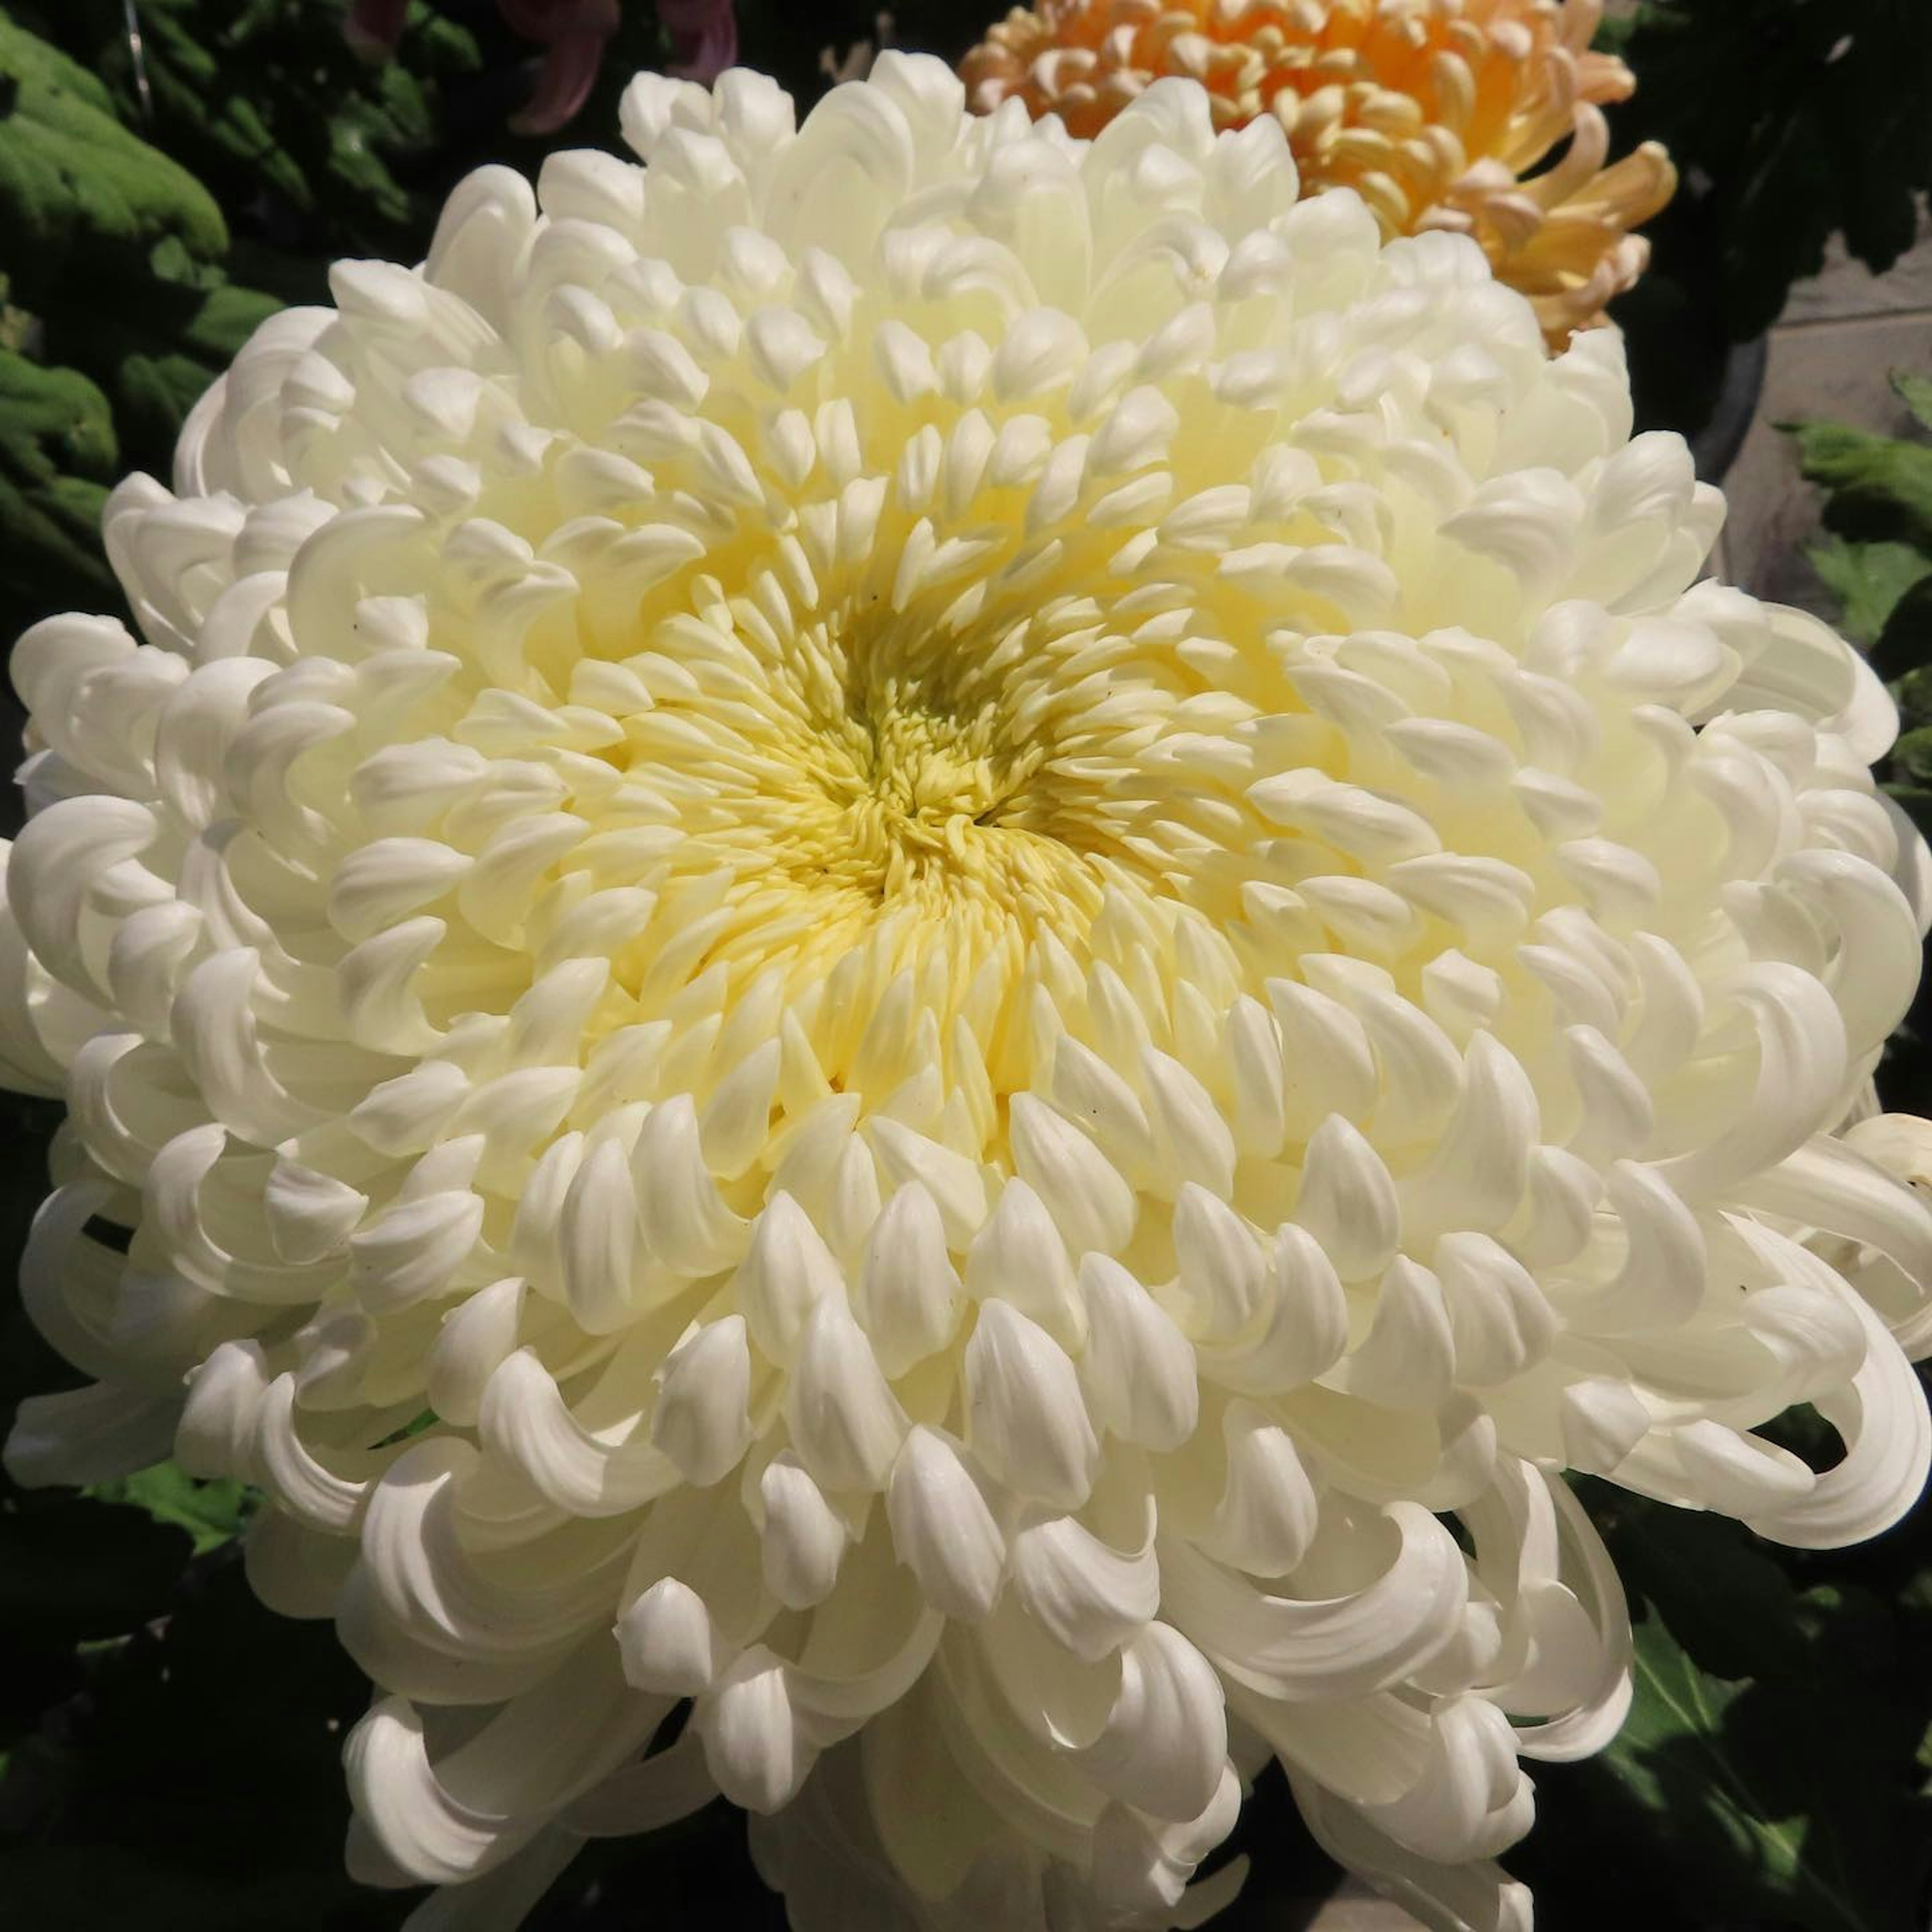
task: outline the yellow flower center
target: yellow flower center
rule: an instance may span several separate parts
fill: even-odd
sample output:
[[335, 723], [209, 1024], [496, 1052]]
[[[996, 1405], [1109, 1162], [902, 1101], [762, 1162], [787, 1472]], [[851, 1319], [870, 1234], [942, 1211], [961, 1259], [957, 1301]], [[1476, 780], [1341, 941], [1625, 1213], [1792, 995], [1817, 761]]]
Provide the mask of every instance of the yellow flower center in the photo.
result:
[[[737, 600], [680, 626], [684, 655], [625, 724], [627, 808], [662, 818], [637, 836], [638, 874], [658, 871], [660, 907], [688, 894], [687, 958], [694, 977], [722, 965], [737, 989], [774, 968], [790, 1001], [861, 951], [870, 954], [874, 997], [902, 971], [916, 976], [917, 1004], [943, 1023], [968, 1007], [996, 1017], [1042, 934], [1078, 952], [1110, 887], [1172, 898], [1173, 885], [1138, 849], [1134, 820], [1149, 809], [1132, 754], [1160, 732], [1177, 694], [1131, 661], [1134, 646], [1096, 622], [1092, 603], [1064, 598], [1017, 622], [937, 627], [908, 615], [834, 604], [776, 622]], [[809, 1009], [802, 1022], [814, 1036], [838, 1017]]]

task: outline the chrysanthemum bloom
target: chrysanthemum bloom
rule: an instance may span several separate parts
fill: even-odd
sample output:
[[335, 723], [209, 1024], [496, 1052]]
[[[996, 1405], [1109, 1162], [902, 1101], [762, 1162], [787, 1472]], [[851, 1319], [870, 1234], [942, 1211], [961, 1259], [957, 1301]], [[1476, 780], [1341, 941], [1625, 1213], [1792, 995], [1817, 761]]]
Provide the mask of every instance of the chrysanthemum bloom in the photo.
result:
[[[334, 308], [276, 318], [194, 416], [174, 482], [125, 484], [106, 533], [142, 634], [78, 616], [38, 626], [15, 657], [35, 734], [0, 974], [13, 1074], [70, 1109], [26, 1275], [36, 1318], [99, 1386], [27, 1405], [10, 1450], [22, 1478], [82, 1482], [166, 1456], [261, 1485], [250, 1571], [272, 1605], [330, 1617], [380, 1690], [347, 1750], [358, 1870], [532, 1894], [583, 1834], [632, 1831], [722, 1792], [758, 1814], [758, 1851], [802, 1928], [1160, 1926], [1197, 1920], [1233, 1879], [1186, 1889], [1270, 1753], [1325, 1843], [1444, 1924], [1521, 1923], [1526, 1904], [1488, 1860], [1530, 1822], [1530, 1759], [1589, 1750], [1624, 1708], [1628, 1633], [1614, 1574], [1557, 1472], [1579, 1468], [1807, 1545], [1865, 1534], [1907, 1507], [1926, 1469], [1928, 1419], [1903, 1348], [1925, 1339], [1932, 1217], [1883, 1165], [1923, 1159], [1916, 1123], [1844, 1124], [1918, 976], [1915, 857], [1866, 772], [1894, 726], [1882, 690], [1823, 627], [1695, 578], [1721, 513], [1675, 437], [1636, 439], [1612, 336], [1546, 358], [1533, 312], [1460, 237], [1388, 244], [1352, 194], [1304, 201], [1277, 123], [1218, 137], [1198, 86], [1153, 88], [1088, 146], [1014, 104], [979, 119], [944, 66], [890, 56], [806, 122], [760, 78], [634, 83], [624, 129], [646, 166], [586, 153], [462, 187], [422, 269], [344, 265]], [[1820, 1476], [1752, 1431], [1799, 1401], [1838, 1429], [1844, 1459]]]
[[[1676, 172], [1662, 147], [1650, 142], [1607, 167], [1608, 131], [1598, 104], [1626, 99], [1635, 83], [1624, 62], [1590, 48], [1603, 0], [1042, 0], [1036, 11], [1016, 8], [962, 64], [973, 106], [982, 112], [1017, 97], [1035, 114], [1057, 113], [1075, 134], [1091, 136], [1160, 76], [1185, 76], [1206, 86], [1217, 129], [1273, 116], [1286, 130], [1306, 193], [1346, 186], [1366, 200], [1388, 237], [1438, 230], [1474, 236], [1499, 277], [1530, 296], [1550, 345], [1560, 349], [1574, 330], [1600, 322], [1606, 302], [1634, 284], [1648, 261], [1648, 244], [1629, 231], [1662, 208], [1676, 188]], [[1540, 174], [1533, 172], [1564, 142], [1568, 149]]]

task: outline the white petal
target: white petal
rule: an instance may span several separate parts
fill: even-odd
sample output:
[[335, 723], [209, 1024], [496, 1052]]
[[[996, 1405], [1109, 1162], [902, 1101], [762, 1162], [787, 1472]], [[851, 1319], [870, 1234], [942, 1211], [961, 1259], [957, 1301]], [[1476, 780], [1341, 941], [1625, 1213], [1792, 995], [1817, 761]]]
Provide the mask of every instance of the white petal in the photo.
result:
[[1072, 1362], [1041, 1328], [1003, 1302], [982, 1304], [964, 1360], [969, 1442], [991, 1474], [1018, 1492], [1071, 1508], [1085, 1501], [1100, 1455]]
[[676, 1696], [692, 1696], [710, 1687], [730, 1658], [730, 1648], [719, 1634], [702, 1598], [686, 1584], [670, 1577], [661, 1579], [626, 1608], [618, 1619], [616, 1632], [626, 1680], [639, 1689]]
[[1006, 1568], [1006, 1544], [980, 1486], [950, 1439], [931, 1428], [920, 1426], [908, 1432], [894, 1467], [886, 1503], [894, 1547], [899, 1560], [911, 1570], [927, 1600], [944, 1615], [970, 1622], [985, 1618], [998, 1598]]
[[1077, 1257], [1090, 1251], [1114, 1253], [1125, 1246], [1132, 1233], [1136, 1213], [1133, 1193], [1115, 1169], [1075, 1126], [1029, 1094], [1016, 1094], [1010, 1101], [1013, 1156], [1017, 1171], [1044, 1202], [1070, 1253]]
[[769, 1463], [760, 1479], [760, 1492], [766, 1518], [760, 1544], [763, 1572], [767, 1587], [788, 1608], [802, 1609], [824, 1600], [833, 1588], [850, 1535], [847, 1525], [796, 1457], [787, 1451]]
[[1294, 1221], [1316, 1241], [1342, 1281], [1355, 1281], [1378, 1274], [1394, 1256], [1402, 1224], [1396, 1190], [1387, 1168], [1358, 1130], [1337, 1114], [1324, 1121], [1308, 1144]]
[[1319, 1513], [1317, 1499], [1292, 1436], [1252, 1402], [1230, 1403], [1222, 1423], [1228, 1458], [1226, 1486], [1200, 1546], [1224, 1563], [1256, 1576], [1283, 1576], [1294, 1568], [1315, 1532]]
[[700, 1488], [718, 1482], [736, 1466], [749, 1445], [753, 1430], [748, 1411], [752, 1376], [744, 1318], [734, 1314], [695, 1328], [665, 1359], [651, 1426], [651, 1441], [672, 1460], [686, 1480]]
[[1166, 1624], [1153, 1622], [1134, 1636], [1123, 1655], [1120, 1696], [1102, 1736], [1081, 1754], [1083, 1762], [1099, 1786], [1144, 1812], [1178, 1822], [1194, 1819], [1208, 1808], [1221, 1784], [1227, 1746], [1221, 1686], [1207, 1660], [1180, 1634]]
[[1388, 1509], [1396, 1546], [1387, 1568], [1372, 1582], [1348, 1595], [1324, 1600], [1294, 1600], [1259, 1592], [1199, 1553], [1162, 1540], [1163, 1608], [1230, 1678], [1276, 1700], [1354, 1696], [1399, 1681], [1445, 1642], [1466, 1594], [1467, 1577], [1460, 1551], [1435, 1519], [1413, 1504], [1401, 1502]]
[[1081, 1383], [1094, 1420], [1125, 1440], [1155, 1450], [1178, 1450], [1192, 1434], [1198, 1418], [1198, 1396], [1192, 1348], [1184, 1335], [1130, 1272], [1105, 1256], [1090, 1253], [1082, 1263], [1079, 1280], [1087, 1315], [1089, 1343], [1081, 1363]]
[[794, 1797], [816, 1755], [792, 1706], [786, 1682], [787, 1666], [762, 1646], [745, 1653], [698, 1701], [692, 1720], [703, 1742], [707, 1766], [719, 1791], [731, 1802], [754, 1812], [772, 1812]]
[[1013, 1588], [1018, 1600], [1055, 1640], [1083, 1659], [1094, 1661], [1120, 1648], [1156, 1616], [1160, 1603], [1160, 1574], [1151, 1541], [1140, 1550], [1124, 1552], [1112, 1549], [1072, 1516], [1055, 1516], [1020, 1530], [1012, 1538]]
[[1060, 1232], [1040, 1197], [1023, 1179], [1009, 1178], [968, 1252], [964, 1274], [964, 1290], [976, 1301], [998, 1298], [1008, 1302], [1038, 1323], [1065, 1347], [1077, 1350], [1084, 1339], [1085, 1315]]
[[827, 1295], [818, 1303], [806, 1326], [786, 1399], [786, 1420], [802, 1460], [823, 1486], [836, 1490], [882, 1490], [905, 1432], [907, 1423], [864, 1334], [839, 1297]]
[[894, 1378], [946, 1345], [957, 1324], [961, 1282], [947, 1256], [946, 1234], [938, 1208], [926, 1188], [916, 1180], [899, 1186], [887, 1203], [872, 1230], [852, 1301], [853, 1310], [866, 1331], [882, 1370]]
[[754, 1222], [749, 1250], [734, 1282], [752, 1340], [770, 1360], [788, 1366], [794, 1361], [806, 1325], [818, 1303], [828, 1294], [843, 1294], [844, 1282], [836, 1261], [808, 1217], [788, 1194], [775, 1192]]

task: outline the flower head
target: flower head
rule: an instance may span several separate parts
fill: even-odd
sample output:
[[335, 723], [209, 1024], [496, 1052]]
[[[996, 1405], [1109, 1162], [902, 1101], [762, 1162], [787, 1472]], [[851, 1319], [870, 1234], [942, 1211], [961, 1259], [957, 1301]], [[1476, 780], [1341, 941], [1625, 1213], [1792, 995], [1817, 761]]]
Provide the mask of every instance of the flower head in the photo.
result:
[[[1868, 776], [1894, 723], [1881, 688], [1826, 629], [1696, 578], [1722, 512], [1673, 436], [1636, 438], [1615, 338], [1547, 358], [1532, 310], [1457, 236], [1384, 241], [1353, 194], [1303, 200], [1279, 122], [1220, 135], [1198, 86], [1151, 87], [1088, 144], [1011, 105], [977, 118], [943, 66], [890, 54], [806, 119], [759, 76], [633, 84], [623, 125], [644, 166], [588, 152], [460, 187], [422, 269], [343, 264], [334, 306], [271, 321], [193, 416], [170, 489], [136, 477], [112, 500], [106, 541], [139, 625], [62, 617], [17, 648], [34, 747], [0, 938], [0, 1043], [16, 1082], [66, 1095], [70, 1120], [26, 1270], [36, 1318], [98, 1386], [26, 1405], [9, 1452], [24, 1479], [85, 1481], [167, 1454], [261, 1485], [250, 1571], [272, 1605], [329, 1616], [382, 1693], [349, 1748], [358, 1870], [533, 1894], [579, 1834], [639, 1829], [722, 1792], [760, 1816], [755, 1844], [800, 1928], [849, 1924], [855, 1886], [886, 1888], [878, 1923], [1030, 1928], [1194, 1923], [1238, 1874], [1186, 1888], [1270, 1753], [1336, 1853], [1446, 1922], [1522, 1910], [1490, 1858], [1530, 1821], [1520, 1760], [1591, 1750], [1622, 1715], [1629, 1638], [1615, 1574], [1556, 1471], [1578, 1468], [1809, 1544], [1869, 1533], [1905, 1509], [1925, 1474], [1928, 1424], [1901, 1346], [1926, 1340], [1932, 1216], [1888, 1171], [1924, 1165], [1916, 1123], [1845, 1121], [1918, 977], [1917, 848]], [[1844, 1460], [1820, 1475], [1753, 1432], [1805, 1400], [1841, 1432]]]
[[[1598, 104], [1627, 98], [1635, 82], [1621, 60], [1591, 50], [1600, 0], [1043, 0], [1035, 11], [1015, 8], [962, 63], [974, 106], [982, 111], [1016, 97], [1034, 114], [1056, 113], [1075, 134], [1091, 136], [1160, 76], [1190, 77], [1208, 89], [1216, 127], [1233, 128], [1270, 116], [1286, 130], [1306, 192], [1348, 186], [1366, 201], [1388, 237], [1437, 229], [1474, 236], [1500, 278], [1529, 296], [1552, 347], [1601, 320], [1605, 303], [1634, 284], [1647, 262], [1648, 244], [1629, 231], [1661, 208], [1675, 189], [1676, 173], [1662, 148], [1651, 142], [1607, 167], [1608, 131]], [[1564, 142], [1562, 156], [1540, 174], [1532, 172]]]

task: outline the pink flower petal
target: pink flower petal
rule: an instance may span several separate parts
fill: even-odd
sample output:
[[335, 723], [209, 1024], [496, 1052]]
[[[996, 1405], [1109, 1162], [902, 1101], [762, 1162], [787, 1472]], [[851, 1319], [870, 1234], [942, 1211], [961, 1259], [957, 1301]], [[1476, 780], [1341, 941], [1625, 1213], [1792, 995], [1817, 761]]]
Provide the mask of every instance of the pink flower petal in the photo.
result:
[[547, 48], [536, 86], [529, 102], [508, 120], [512, 132], [524, 135], [542, 135], [554, 132], [567, 123], [580, 109], [594, 83], [602, 57], [607, 36], [598, 32], [569, 34], [550, 42]]
[[392, 56], [403, 31], [409, 0], [352, 0], [344, 33], [350, 46], [359, 57], [372, 61], [382, 61]]
[[548, 44], [582, 34], [608, 38], [615, 34], [620, 24], [619, 0], [499, 0], [499, 11], [513, 30], [529, 38]]
[[675, 59], [668, 70], [674, 76], [708, 85], [736, 61], [738, 49], [737, 30], [732, 0], [659, 0], [658, 18], [673, 40]]

